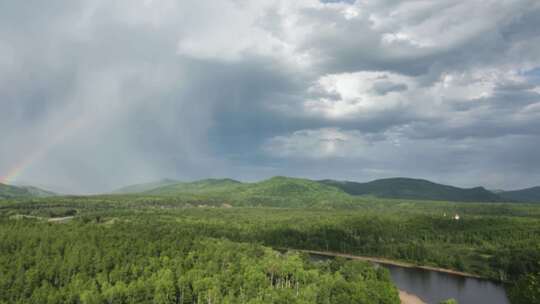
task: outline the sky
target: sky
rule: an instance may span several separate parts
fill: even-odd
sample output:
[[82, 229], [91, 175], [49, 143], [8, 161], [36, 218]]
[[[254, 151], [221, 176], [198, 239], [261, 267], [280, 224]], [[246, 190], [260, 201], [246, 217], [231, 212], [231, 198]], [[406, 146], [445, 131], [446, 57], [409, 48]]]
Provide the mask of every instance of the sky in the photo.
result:
[[414, 177], [464, 187], [483, 186], [493, 189], [514, 189], [540, 185], [540, 0], [341, 1], [289, 0], [86, 0], [0, 1], [0, 182], [34, 184], [65, 193], [92, 193], [108, 191], [121, 186], [167, 178], [190, 180], [212, 177], [228, 177], [250, 181], [281, 175], [318, 179], [327, 178], [360, 181], [399, 176]]

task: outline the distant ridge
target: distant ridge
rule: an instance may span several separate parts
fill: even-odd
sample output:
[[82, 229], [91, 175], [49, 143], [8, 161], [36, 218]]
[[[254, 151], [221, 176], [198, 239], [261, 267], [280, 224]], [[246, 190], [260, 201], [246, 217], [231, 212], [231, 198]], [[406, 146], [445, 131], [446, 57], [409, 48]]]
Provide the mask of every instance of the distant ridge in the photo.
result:
[[46, 190], [33, 186], [17, 186], [20, 188], [24, 189], [29, 192], [31, 196], [36, 197], [50, 197], [59, 195], [57, 193]]
[[0, 199], [24, 198], [35, 197], [46, 197], [55, 196], [56, 194], [52, 192], [35, 187], [31, 186], [16, 186], [4, 184], [0, 183]]
[[233, 202], [239, 202], [243, 205], [282, 206], [324, 206], [354, 203], [354, 196], [370, 196], [382, 198], [397, 199], [469, 202], [496, 202], [519, 201], [510, 197], [503, 197], [482, 187], [468, 188], [462, 188], [435, 183], [427, 180], [401, 177], [376, 180], [364, 183], [349, 181], [326, 180], [316, 181], [306, 179], [277, 176], [266, 180], [250, 183], [243, 183], [234, 179], [224, 178], [219, 179], [215, 178], [206, 179], [190, 182], [180, 182], [172, 180], [164, 180], [156, 182], [125, 187], [114, 193], [138, 193], [146, 195], [167, 196], [181, 196], [185, 198], [204, 200], [209, 199], [216, 201]]
[[319, 183], [313, 180], [280, 176], [276, 176], [269, 179], [254, 183], [247, 184], [235, 194], [237, 198], [242, 200], [252, 205], [257, 205], [279, 207], [316, 207], [343, 206], [351, 203], [352, 197], [339, 189]]
[[230, 190], [230, 189], [242, 184], [240, 181], [235, 180], [227, 178], [221, 179], [213, 178], [190, 182], [176, 182], [171, 184], [158, 187], [145, 191], [146, 194], [163, 195], [172, 195], [180, 193], [195, 193], [216, 192]]
[[321, 183], [333, 186], [342, 190], [351, 195], [370, 195], [382, 198], [409, 199], [428, 200], [437, 200], [463, 202], [501, 202], [505, 200], [500, 196], [481, 187], [469, 188], [468, 189], [434, 183], [428, 180], [398, 177], [397, 178], [380, 179], [365, 183], [346, 181], [324, 180], [320, 181]]
[[319, 206], [317, 207], [342, 206], [351, 202], [352, 197], [339, 189], [306, 179], [278, 176], [263, 181], [251, 183], [244, 183], [231, 179], [207, 179], [191, 182], [182, 182], [158, 188], [142, 193], [146, 195], [171, 196], [176, 196], [203, 203], [209, 201], [240, 206], [298, 207]]
[[514, 201], [523, 202], [540, 203], [540, 186], [529, 188], [519, 190], [509, 191], [504, 191], [497, 193], [500, 196], [505, 199]]
[[161, 187], [173, 184], [178, 183], [178, 181], [171, 179], [162, 179], [162, 180], [146, 183], [137, 184], [133, 185], [129, 185], [113, 191], [112, 193], [119, 194], [131, 194], [144, 192], [152, 190]]

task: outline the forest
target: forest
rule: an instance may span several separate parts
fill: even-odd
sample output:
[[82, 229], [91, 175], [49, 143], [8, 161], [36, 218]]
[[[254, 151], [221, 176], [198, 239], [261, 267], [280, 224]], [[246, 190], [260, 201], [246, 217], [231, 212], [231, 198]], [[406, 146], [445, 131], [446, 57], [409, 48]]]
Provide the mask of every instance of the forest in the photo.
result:
[[[462, 271], [505, 283], [513, 303], [538, 303], [540, 270], [540, 206], [529, 204], [494, 204], [437, 202], [382, 199], [363, 199], [354, 205], [341, 208], [307, 208], [243, 207], [217, 200], [189, 197], [159, 197], [135, 195], [107, 195], [103, 196], [38, 198], [0, 201], [0, 267], [2, 274], [0, 281], [0, 303], [399, 303], [396, 289], [385, 270], [363, 262], [341, 260], [316, 262], [291, 249], [309, 249], [388, 258], [401, 261]], [[461, 214], [458, 222], [448, 215]]]
[[146, 222], [142, 223], [123, 222], [112, 225], [98, 225], [76, 221], [64, 224], [43, 224], [31, 219], [14, 222], [2, 221], [1, 228], [0, 267], [3, 271], [0, 281], [0, 301], [4, 303], [215, 303], [398, 303], [397, 292], [390, 280], [388, 272], [382, 268], [375, 269], [367, 263], [349, 262], [342, 260], [323, 263], [314, 263], [299, 254], [282, 254], [269, 248], [254, 244], [232, 242], [224, 239], [200, 237], [195, 230], [172, 224]]

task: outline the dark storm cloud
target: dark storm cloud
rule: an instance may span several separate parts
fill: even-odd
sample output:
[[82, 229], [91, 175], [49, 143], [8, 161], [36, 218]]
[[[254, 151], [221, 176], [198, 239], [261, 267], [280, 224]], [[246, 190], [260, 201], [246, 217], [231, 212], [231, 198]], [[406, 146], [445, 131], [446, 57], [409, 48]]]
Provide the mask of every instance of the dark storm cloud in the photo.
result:
[[397, 92], [407, 90], [407, 87], [408, 88], [406, 84], [402, 84], [389, 82], [381, 81], [383, 82], [377, 82], [373, 85], [373, 89], [377, 94], [384, 95], [391, 92]]
[[31, 156], [35, 158], [18, 179], [74, 191], [91, 192], [108, 190], [120, 185], [166, 177], [188, 179], [216, 176], [256, 179], [278, 174], [323, 178], [344, 178], [360, 180], [396, 175], [417, 176], [467, 186], [481, 184], [496, 187], [540, 183], [540, 172], [529, 164], [538, 162], [540, 107], [540, 57], [539, 4], [535, 1], [494, 2], [476, 1], [438, 1], [434, 3], [411, 1], [329, 1], [305, 0], [289, 3], [274, 1], [116, 1], [36, 1], [0, 2], [0, 128], [4, 130], [0, 144], [0, 176]]

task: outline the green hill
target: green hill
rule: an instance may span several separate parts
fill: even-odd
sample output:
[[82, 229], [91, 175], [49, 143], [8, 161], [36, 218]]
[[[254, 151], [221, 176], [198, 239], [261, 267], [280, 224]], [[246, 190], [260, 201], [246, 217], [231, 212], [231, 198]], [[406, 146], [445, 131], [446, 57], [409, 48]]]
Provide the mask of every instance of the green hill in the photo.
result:
[[0, 183], [0, 199], [20, 198], [31, 197], [48, 197], [56, 195], [55, 193], [31, 186], [15, 186], [3, 184]]
[[58, 195], [58, 194], [53, 192], [42, 189], [37, 187], [31, 186], [17, 186], [29, 192], [32, 197], [50, 197]]
[[387, 179], [382, 179], [364, 183], [345, 181], [326, 180], [320, 181], [323, 184], [336, 187], [351, 195], [370, 195], [382, 198], [410, 199], [427, 200], [436, 200], [466, 202], [499, 202], [504, 201], [504, 199], [482, 187], [471, 188], [467, 189], [434, 183], [426, 180], [407, 178], [391, 178]]
[[127, 186], [116, 190], [111, 193], [118, 194], [130, 194], [146, 192], [154, 189], [178, 183], [178, 181], [170, 179], [163, 179], [158, 181]]
[[25, 197], [29, 197], [31, 196], [29, 192], [25, 189], [0, 183], [0, 198], [5, 198], [3, 199], [10, 198]]
[[498, 193], [497, 194], [505, 199], [513, 201], [523, 202], [527, 202], [540, 203], [540, 186], [536, 187], [535, 187], [518, 190], [510, 191], [505, 191]]
[[243, 184], [241, 182], [231, 179], [206, 179], [193, 182], [178, 182], [146, 191], [144, 192], [145, 194], [160, 195], [168, 195], [187, 194], [185, 193], [194, 194], [199, 194], [218, 193], [223, 192], [230, 191]]
[[329, 186], [313, 181], [305, 179], [282, 177], [274, 177], [264, 181], [253, 183], [243, 183], [230, 179], [209, 179], [187, 183], [179, 183], [155, 189], [144, 193], [150, 195], [183, 196], [189, 195], [188, 198], [194, 198], [220, 200], [225, 203], [229, 203], [234, 205], [249, 206], [295, 207], [320, 206], [332, 206], [338, 204], [340, 205], [351, 202], [352, 197], [337, 188]]
[[318, 183], [318, 182], [306, 179], [283, 177], [275, 177], [256, 183], [249, 184], [235, 193], [235, 197], [250, 205], [272, 206], [279, 207], [299, 207], [314, 206], [318, 207], [333, 206], [341, 206], [352, 202], [352, 197], [344, 192], [334, 187]]
[[[394, 178], [377, 180], [366, 183], [330, 180], [316, 181], [305, 179], [278, 176], [258, 182], [250, 183], [244, 183], [231, 179], [207, 179], [191, 182], [176, 182], [159, 187], [154, 187], [160, 184], [150, 184], [138, 185], [127, 188], [142, 194], [156, 196], [172, 196], [191, 201], [197, 204], [227, 204], [239, 206], [305, 207], [342, 207], [361, 202], [355, 196], [372, 196], [381, 198], [419, 200], [432, 200], [466, 202], [503, 202], [503, 198], [481, 187], [467, 189], [434, 183], [426, 180], [406, 178]], [[140, 190], [150, 189], [144, 192]]]

